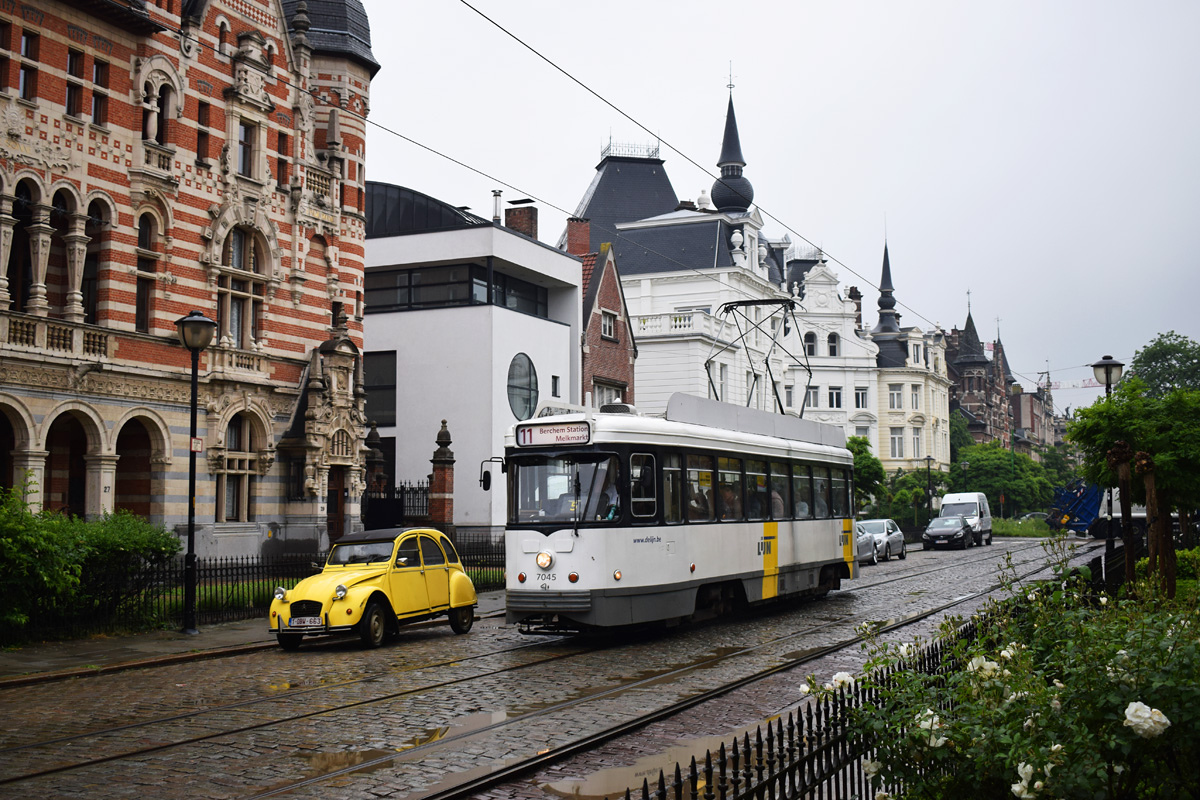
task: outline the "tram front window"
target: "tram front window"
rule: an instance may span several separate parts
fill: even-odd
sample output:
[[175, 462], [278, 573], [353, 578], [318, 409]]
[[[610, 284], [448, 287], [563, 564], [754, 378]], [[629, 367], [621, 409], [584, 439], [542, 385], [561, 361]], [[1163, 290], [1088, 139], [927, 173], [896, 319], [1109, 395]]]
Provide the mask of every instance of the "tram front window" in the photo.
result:
[[562, 523], [612, 521], [619, 517], [621, 509], [618, 458], [598, 455], [597, 460], [582, 461], [577, 457], [533, 457], [514, 460], [511, 468], [513, 485], [509, 513], [510, 523]]

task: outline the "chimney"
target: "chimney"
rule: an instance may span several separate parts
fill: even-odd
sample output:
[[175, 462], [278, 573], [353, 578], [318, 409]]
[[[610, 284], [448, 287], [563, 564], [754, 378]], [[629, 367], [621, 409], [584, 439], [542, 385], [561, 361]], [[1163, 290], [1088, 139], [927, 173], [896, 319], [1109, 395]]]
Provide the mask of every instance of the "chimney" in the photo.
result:
[[505, 213], [505, 226], [536, 240], [538, 239], [538, 215], [536, 206], [524, 205], [507, 209]]
[[500, 225], [501, 216], [500, 214], [501, 204], [501, 200], [502, 190], [497, 189], [493, 191], [493, 225]]
[[856, 311], [856, 329], [862, 330], [862, 300], [863, 296], [856, 286], [850, 286], [848, 292], [848, 296], [855, 303]]
[[567, 253], [579, 256], [590, 252], [590, 224], [588, 219], [572, 217], [567, 219]]

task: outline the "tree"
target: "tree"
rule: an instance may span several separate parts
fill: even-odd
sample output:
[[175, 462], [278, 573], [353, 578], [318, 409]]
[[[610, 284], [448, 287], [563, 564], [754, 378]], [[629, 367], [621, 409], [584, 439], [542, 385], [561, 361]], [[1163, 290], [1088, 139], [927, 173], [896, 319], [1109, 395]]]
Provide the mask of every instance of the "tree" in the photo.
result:
[[1064, 486], [1072, 480], [1078, 477], [1078, 467], [1068, 456], [1068, 452], [1065, 446], [1047, 446], [1039, 448], [1041, 463], [1048, 479], [1054, 487]]
[[[1092, 406], [1079, 410], [1068, 428], [1067, 436], [1081, 448], [1085, 479], [1100, 486], [1116, 486], [1119, 463], [1107, 457], [1119, 441], [1127, 444], [1128, 451], [1136, 454], [1135, 473], [1131, 488], [1132, 500], [1148, 507], [1152, 552], [1161, 557], [1152, 560], [1151, 573], [1160, 571], [1168, 597], [1174, 596], [1174, 547], [1170, 532], [1171, 510], [1180, 510], [1182, 526], [1187, 527], [1188, 515], [1200, 494], [1200, 390], [1178, 388], [1156, 397], [1139, 377], [1122, 380], [1111, 396], [1099, 398]], [[1150, 505], [1157, 511], [1157, 521], [1150, 518]]]
[[879, 459], [874, 456], [871, 452], [869, 440], [865, 437], [849, 437], [846, 447], [854, 454], [855, 502], [856, 508], [863, 508], [868, 504], [871, 498], [877, 496], [886, 476], [885, 471]]
[[963, 459], [962, 451], [974, 445], [974, 440], [969, 431], [966, 419], [962, 412], [950, 413], [950, 440], [951, 462], [958, 463]]
[[1010, 517], [1030, 510], [1044, 510], [1051, 500], [1053, 488], [1044, 468], [1027, 456], [1002, 447], [997, 440], [963, 449], [961, 460], [969, 461], [969, 491], [981, 491], [986, 494], [994, 513]]
[[1182, 388], [1200, 390], [1200, 344], [1185, 336], [1170, 331], [1159, 335], [1143, 348], [1137, 351], [1129, 366], [1127, 377], [1138, 377], [1145, 385], [1147, 396], [1162, 397], [1174, 390]]

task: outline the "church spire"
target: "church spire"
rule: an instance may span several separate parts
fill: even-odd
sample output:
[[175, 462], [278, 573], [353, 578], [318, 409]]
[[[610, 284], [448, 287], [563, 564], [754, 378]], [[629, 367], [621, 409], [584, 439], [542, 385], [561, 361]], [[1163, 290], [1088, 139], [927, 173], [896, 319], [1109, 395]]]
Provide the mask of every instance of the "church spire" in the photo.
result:
[[714, 183], [711, 193], [711, 200], [719, 211], [748, 211], [753, 201], [754, 192], [751, 183], [741, 174], [746, 163], [742, 154], [739, 135], [732, 97], [730, 93], [721, 153], [717, 164], [721, 171], [721, 177]]
[[873, 332], [878, 333], [899, 333], [899, 315], [895, 310], [896, 303], [892, 281], [888, 248], [885, 241], [882, 271], [880, 286], [880, 297], [878, 301], [879, 313], [879, 322]]

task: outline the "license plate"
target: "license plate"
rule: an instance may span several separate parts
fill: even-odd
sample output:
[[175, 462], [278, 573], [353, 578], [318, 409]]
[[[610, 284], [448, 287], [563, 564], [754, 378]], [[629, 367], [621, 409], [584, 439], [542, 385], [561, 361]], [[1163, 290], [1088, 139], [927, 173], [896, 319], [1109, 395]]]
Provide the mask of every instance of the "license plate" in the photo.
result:
[[319, 617], [298, 617], [290, 618], [289, 623], [289, 627], [323, 627], [323, 619]]

